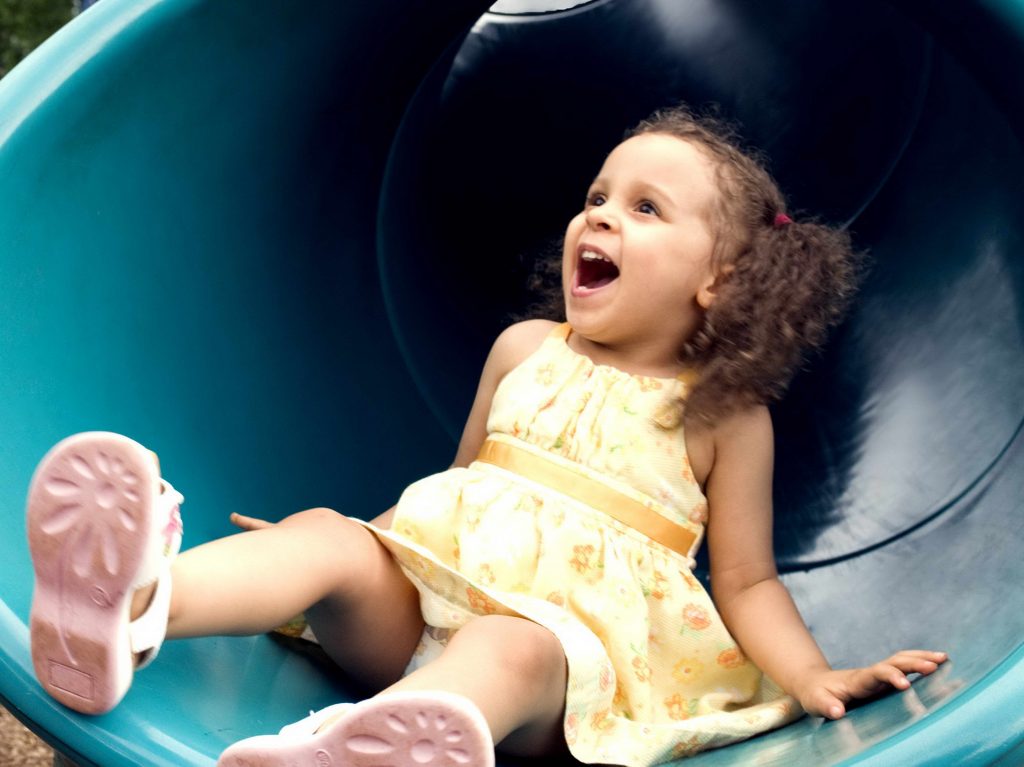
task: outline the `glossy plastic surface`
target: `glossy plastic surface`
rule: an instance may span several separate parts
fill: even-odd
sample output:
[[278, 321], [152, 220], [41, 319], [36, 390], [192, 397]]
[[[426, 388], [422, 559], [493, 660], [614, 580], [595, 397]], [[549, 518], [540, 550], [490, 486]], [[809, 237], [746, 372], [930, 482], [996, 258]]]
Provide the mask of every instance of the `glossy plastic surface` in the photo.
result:
[[481, 2], [304, 3], [301, 12], [274, 2], [238, 4], [190, 0], [103, 0], [0, 82], [0, 496], [0, 697], [45, 737], [83, 764], [209, 765], [228, 743], [299, 719], [310, 709], [360, 694], [339, 674], [264, 637], [169, 642], [114, 713], [91, 719], [66, 713], [34, 684], [26, 643], [31, 580], [22, 514], [28, 478], [47, 447], [69, 432], [99, 428], [125, 432], [159, 451], [165, 473], [185, 494], [186, 547], [225, 534], [232, 509], [275, 518], [319, 504], [368, 517], [387, 507], [407, 482], [449, 463], [489, 340], [522, 298], [520, 253], [558, 234], [607, 150], [630, 122], [669, 100], [716, 101], [769, 156], [795, 207], [850, 225], [858, 244], [871, 250], [875, 266], [853, 315], [775, 413], [778, 436], [776, 544], [786, 581], [832, 661], [857, 664], [904, 645], [949, 649], [952, 663], [910, 691], [865, 705], [837, 724], [806, 719], [781, 731], [691, 760], [690, 764], [1013, 764], [1024, 748], [1024, 515], [1024, 312], [1024, 153], [1024, 97], [1014, 84], [1024, 64], [1024, 4], [1005, 0], [842, 4], [813, 0], [766, 5], [756, 0], [600, 0], [561, 13], [489, 16]]

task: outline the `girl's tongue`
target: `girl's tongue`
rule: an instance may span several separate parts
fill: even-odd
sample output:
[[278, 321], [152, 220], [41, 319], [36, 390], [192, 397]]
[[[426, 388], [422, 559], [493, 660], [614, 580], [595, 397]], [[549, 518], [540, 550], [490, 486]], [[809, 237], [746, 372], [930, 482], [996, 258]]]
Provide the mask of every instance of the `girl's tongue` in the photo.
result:
[[619, 270], [612, 262], [602, 259], [580, 259], [578, 270], [578, 282], [580, 286], [591, 290], [601, 288], [615, 280], [619, 275]]

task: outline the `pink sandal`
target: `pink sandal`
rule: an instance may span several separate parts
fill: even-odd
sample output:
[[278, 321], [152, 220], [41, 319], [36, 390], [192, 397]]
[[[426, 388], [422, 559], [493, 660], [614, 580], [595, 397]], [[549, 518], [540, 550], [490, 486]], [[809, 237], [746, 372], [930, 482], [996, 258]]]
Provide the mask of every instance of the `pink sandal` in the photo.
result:
[[[398, 692], [383, 694], [356, 704], [341, 704], [325, 709], [283, 729], [278, 735], [252, 737], [234, 744], [223, 753], [217, 763], [218, 767], [265, 767], [303, 764], [342, 767], [494, 767], [494, 750], [489, 728], [480, 711], [467, 698], [446, 692]], [[325, 721], [338, 714], [338, 720], [325, 726]]]
[[[182, 530], [179, 507], [184, 498], [160, 477], [155, 455], [128, 437], [106, 432], [91, 432], [74, 435], [53, 446], [33, 475], [28, 501], [27, 528], [36, 580], [30, 622], [32, 656], [37, 678], [51, 696], [76, 711], [96, 715], [111, 710], [128, 691], [135, 668], [152, 662], [165, 636], [170, 598], [170, 563], [180, 548]], [[128, 620], [133, 592], [156, 581], [157, 588], [145, 613], [135, 621]]]

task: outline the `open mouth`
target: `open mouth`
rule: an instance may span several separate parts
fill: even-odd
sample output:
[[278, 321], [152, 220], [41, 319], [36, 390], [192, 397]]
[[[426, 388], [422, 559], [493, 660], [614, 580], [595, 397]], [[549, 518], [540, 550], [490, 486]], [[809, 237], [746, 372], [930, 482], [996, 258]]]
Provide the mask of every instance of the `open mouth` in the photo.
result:
[[596, 290], [606, 286], [619, 277], [619, 269], [613, 262], [601, 254], [591, 250], [582, 250], [577, 266], [577, 286], [588, 291]]

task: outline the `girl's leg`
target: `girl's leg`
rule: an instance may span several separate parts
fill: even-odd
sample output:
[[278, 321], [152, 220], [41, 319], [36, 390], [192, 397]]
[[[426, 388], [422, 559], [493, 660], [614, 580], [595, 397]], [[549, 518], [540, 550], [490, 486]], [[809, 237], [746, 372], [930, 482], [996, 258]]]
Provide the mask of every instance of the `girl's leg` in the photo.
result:
[[102, 714], [117, 704], [131, 684], [134, 661], [150, 659], [165, 636], [263, 632], [306, 610], [327, 652], [372, 685], [383, 686], [399, 677], [422, 631], [416, 592], [386, 551], [368, 530], [324, 508], [302, 512], [271, 528], [242, 534], [197, 548], [172, 561], [180, 543], [179, 494], [161, 477], [155, 455], [126, 436], [105, 432], [87, 432], [62, 439], [41, 460], [30, 485], [26, 522], [35, 577], [30, 626], [33, 666], [42, 685], [54, 698], [83, 713]]
[[558, 640], [543, 627], [519, 617], [487, 616], [472, 620], [455, 634], [441, 656], [370, 699], [332, 711], [320, 712], [281, 731], [280, 735], [258, 736], [236, 743], [221, 755], [217, 767], [327, 763], [359, 767], [375, 767], [384, 763], [405, 767], [432, 764], [459, 764], [494, 767], [494, 741], [505, 751], [527, 757], [562, 755], [567, 751], [562, 725], [567, 674], [565, 658]]
[[[304, 611], [326, 653], [361, 681], [377, 689], [399, 678], [414, 650], [423, 629], [417, 592], [376, 537], [364, 528], [330, 509], [313, 509], [290, 516], [276, 525], [216, 540], [181, 553], [172, 566], [172, 588], [167, 637], [176, 638], [223, 634], [246, 635], [267, 632]], [[141, 589], [133, 601], [132, 618], [142, 613], [153, 591]]]
[[566, 660], [560, 643], [547, 629], [526, 619], [506, 616], [484, 616], [470, 622], [456, 632], [440, 657], [399, 681], [383, 692], [413, 692], [438, 690], [459, 694], [471, 700], [479, 709], [488, 723], [494, 740], [504, 751], [521, 756], [536, 756], [564, 752], [566, 748], [562, 722], [564, 713], [567, 676]]

